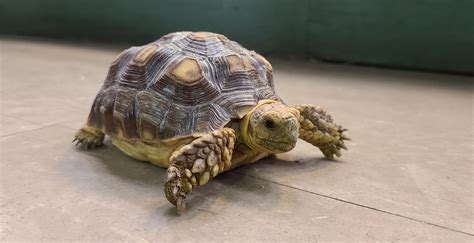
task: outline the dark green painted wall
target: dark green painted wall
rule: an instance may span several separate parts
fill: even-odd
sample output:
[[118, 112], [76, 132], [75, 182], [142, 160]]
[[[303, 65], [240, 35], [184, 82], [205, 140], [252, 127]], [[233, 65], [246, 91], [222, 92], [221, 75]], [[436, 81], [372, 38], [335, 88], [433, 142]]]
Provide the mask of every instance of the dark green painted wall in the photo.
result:
[[204, 30], [222, 33], [246, 46], [266, 54], [313, 57], [326, 60], [452, 72], [474, 73], [474, 0], [414, 0], [410, 1], [382, 0], [226, 0], [140, 0], [134, 1], [114, 0], [88, 0], [78, 1], [56, 0], [0, 0], [0, 33], [7, 34], [31, 35], [70, 39], [83, 39], [107, 42], [119, 42], [137, 45], [147, 43], [166, 33], [181, 30]]
[[315, 13], [311, 15], [309, 22], [310, 41], [309, 48], [311, 54], [332, 60], [344, 60], [350, 62], [358, 62], [437, 70], [467, 72], [474, 73], [474, 0], [413, 0], [409, 1], [391, 0], [313, 0], [311, 6]]

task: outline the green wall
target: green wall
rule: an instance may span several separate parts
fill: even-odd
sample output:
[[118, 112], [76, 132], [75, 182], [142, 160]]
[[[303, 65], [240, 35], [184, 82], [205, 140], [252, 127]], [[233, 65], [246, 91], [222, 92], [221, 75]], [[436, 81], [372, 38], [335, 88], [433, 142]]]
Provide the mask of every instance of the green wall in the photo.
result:
[[465, 73], [474, 73], [474, 0], [419, 0], [413, 1], [379, 0], [269, 0], [140, 0], [134, 1], [114, 0], [85, 0], [81, 1], [61, 0], [0, 0], [0, 33], [6, 34], [44, 36], [48, 37], [126, 43], [136, 45], [143, 44], [156, 39], [163, 34], [180, 30], [204, 30], [222, 33], [248, 47], [266, 54], [288, 56], [313, 57], [333, 61]]

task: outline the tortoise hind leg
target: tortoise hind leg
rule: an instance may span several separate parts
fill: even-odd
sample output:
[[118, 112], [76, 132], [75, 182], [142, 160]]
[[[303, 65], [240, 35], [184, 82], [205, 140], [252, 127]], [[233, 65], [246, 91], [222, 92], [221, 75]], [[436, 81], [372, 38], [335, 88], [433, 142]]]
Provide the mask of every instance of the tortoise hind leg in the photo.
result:
[[73, 143], [76, 142], [76, 145], [81, 145], [86, 149], [90, 149], [101, 146], [103, 143], [104, 138], [105, 134], [99, 129], [93, 126], [85, 124], [77, 133], [76, 133], [74, 138]]

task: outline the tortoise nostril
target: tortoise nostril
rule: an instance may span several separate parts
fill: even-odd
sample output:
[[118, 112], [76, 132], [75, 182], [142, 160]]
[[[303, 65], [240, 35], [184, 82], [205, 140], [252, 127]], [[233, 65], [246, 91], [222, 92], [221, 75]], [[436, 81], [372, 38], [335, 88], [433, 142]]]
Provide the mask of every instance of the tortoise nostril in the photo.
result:
[[271, 129], [275, 128], [275, 124], [273, 120], [269, 119], [268, 119], [266, 120], [265, 121], [265, 127], [269, 129]]

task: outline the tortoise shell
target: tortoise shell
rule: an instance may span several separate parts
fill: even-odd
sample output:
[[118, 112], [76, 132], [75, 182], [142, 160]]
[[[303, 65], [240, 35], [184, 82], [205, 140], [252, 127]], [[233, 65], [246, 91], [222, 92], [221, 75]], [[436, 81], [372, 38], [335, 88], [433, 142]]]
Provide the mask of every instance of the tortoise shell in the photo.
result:
[[222, 35], [206, 32], [178, 32], [165, 35], [155, 42], [139, 47], [132, 47], [122, 52], [112, 64], [102, 87], [95, 99], [89, 116], [88, 123], [100, 129], [110, 136], [128, 139], [153, 140], [163, 140], [187, 136], [197, 133], [206, 133], [223, 127], [232, 119], [242, 118], [259, 100], [266, 99], [281, 100], [275, 93], [271, 65], [265, 58], [255, 52], [246, 49]]

